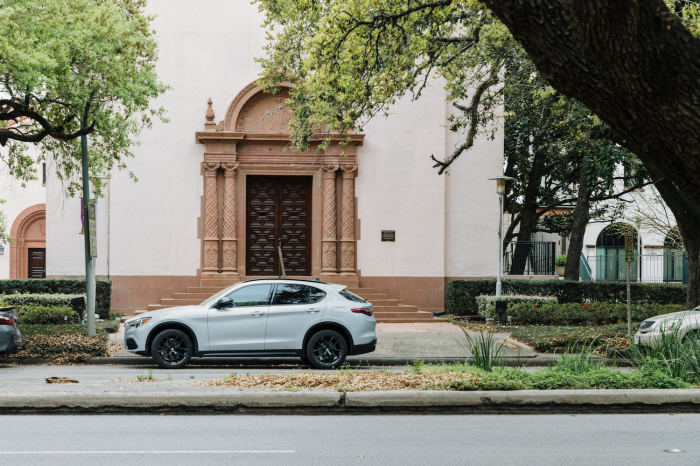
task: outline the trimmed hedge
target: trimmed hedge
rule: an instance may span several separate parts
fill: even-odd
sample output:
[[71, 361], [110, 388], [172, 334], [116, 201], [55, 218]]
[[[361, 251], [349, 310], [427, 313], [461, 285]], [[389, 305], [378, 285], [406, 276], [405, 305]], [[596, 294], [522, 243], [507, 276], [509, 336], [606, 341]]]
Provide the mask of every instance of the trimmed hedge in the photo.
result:
[[528, 303], [530, 306], [535, 305], [542, 305], [548, 303], [557, 303], [556, 297], [540, 296], [506, 295], [498, 297], [494, 296], [487, 296], [483, 295], [477, 297], [478, 313], [485, 318], [495, 317], [495, 301], [507, 301], [509, 310], [513, 304]]
[[[0, 280], [0, 295], [22, 294], [64, 294], [83, 295], [86, 290], [86, 284], [84, 279], [13, 279], [11, 280]], [[111, 290], [112, 284], [111, 280], [105, 279], [98, 279], [96, 282], [96, 312], [103, 318], [108, 318], [111, 305]], [[4, 297], [0, 296], [0, 300]]]
[[18, 352], [8, 356], [12, 358], [66, 358], [70, 360], [79, 360], [95, 356], [108, 356], [109, 340], [106, 334], [99, 334], [91, 337], [86, 335], [78, 334], [62, 334], [60, 335], [36, 335], [23, 337], [23, 348]]
[[[555, 296], [559, 303], [626, 302], [626, 284], [622, 282], [594, 281], [581, 282], [562, 280], [529, 280], [511, 279], [502, 281], [502, 294], [541, 296]], [[496, 280], [452, 280], [446, 284], [446, 309], [448, 313], [459, 315], [475, 315], [478, 309], [476, 299], [480, 295], [494, 295]], [[631, 283], [631, 290], [632, 302], [636, 304], [648, 303], [653, 304], [676, 304], [685, 305], [688, 288], [684, 285]]]
[[56, 307], [71, 306], [71, 299], [85, 296], [81, 294], [72, 295], [74, 294], [12, 294], [8, 295], [0, 296], [0, 302], [8, 306], [27, 307], [34, 307], [38, 306], [43, 307]]
[[[623, 303], [578, 303], [534, 305], [533, 303], [520, 303], [509, 307], [507, 314], [513, 317], [513, 321], [522, 324], [612, 324], [627, 322], [627, 306]], [[631, 308], [632, 321], [639, 322], [654, 316], [674, 312], [685, 311], [685, 305], [637, 304]]]
[[78, 318], [78, 314], [71, 307], [54, 307], [32, 306], [25, 306], [18, 309], [19, 322], [23, 324], [36, 325], [52, 325], [71, 324], [77, 322]]

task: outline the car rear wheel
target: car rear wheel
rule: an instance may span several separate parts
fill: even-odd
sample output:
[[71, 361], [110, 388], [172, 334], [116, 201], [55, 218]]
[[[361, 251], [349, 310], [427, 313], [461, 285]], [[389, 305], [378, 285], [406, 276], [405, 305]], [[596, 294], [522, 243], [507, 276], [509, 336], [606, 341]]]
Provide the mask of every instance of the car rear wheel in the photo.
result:
[[306, 349], [306, 355], [311, 366], [318, 369], [334, 369], [340, 366], [346, 359], [348, 352], [348, 345], [342, 335], [335, 331], [331, 330], [321, 330], [313, 335], [308, 341]]
[[696, 344], [700, 344], [700, 329], [695, 329], [693, 330], [689, 330], [683, 338], [683, 342], [691, 342]]
[[156, 363], [162, 368], [167, 369], [178, 369], [184, 367], [191, 359], [193, 352], [193, 345], [191, 340], [185, 332], [175, 329], [167, 329], [157, 334], [151, 345], [151, 355]]

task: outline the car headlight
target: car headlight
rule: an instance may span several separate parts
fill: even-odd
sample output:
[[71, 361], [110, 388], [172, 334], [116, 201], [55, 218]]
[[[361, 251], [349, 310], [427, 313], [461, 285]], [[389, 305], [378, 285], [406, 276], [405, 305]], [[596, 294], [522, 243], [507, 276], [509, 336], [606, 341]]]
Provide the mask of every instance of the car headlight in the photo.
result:
[[138, 319], [132, 320], [126, 323], [126, 326], [137, 328], [151, 320], [151, 317], [144, 317]]

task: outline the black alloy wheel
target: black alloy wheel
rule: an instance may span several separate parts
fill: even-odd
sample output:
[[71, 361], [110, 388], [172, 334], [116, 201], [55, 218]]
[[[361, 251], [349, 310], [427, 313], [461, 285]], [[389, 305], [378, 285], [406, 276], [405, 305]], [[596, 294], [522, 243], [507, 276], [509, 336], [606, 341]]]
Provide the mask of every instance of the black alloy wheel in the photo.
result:
[[348, 347], [346, 342], [342, 335], [335, 331], [331, 330], [322, 330], [313, 335], [309, 340], [306, 350], [306, 354], [309, 361], [310, 365], [318, 369], [334, 369], [340, 366], [346, 359], [348, 352]]
[[162, 368], [167, 369], [178, 369], [183, 367], [188, 363], [192, 356], [193, 352], [193, 345], [190, 338], [185, 332], [175, 329], [170, 329], [160, 332], [154, 339], [151, 346], [151, 355], [156, 363]]

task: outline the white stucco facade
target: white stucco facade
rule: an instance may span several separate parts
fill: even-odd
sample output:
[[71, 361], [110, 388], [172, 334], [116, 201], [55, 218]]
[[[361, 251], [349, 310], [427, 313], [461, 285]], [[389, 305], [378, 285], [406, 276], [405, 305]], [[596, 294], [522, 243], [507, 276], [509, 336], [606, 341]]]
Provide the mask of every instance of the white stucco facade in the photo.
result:
[[[38, 175], [38, 179], [27, 182], [25, 186], [19, 181], [10, 175], [8, 168], [3, 164], [0, 170], [0, 199], [5, 201], [0, 207], [5, 217], [7, 232], [9, 235], [13, 227], [17, 224], [18, 218], [25, 210], [37, 205], [45, 204], [46, 200], [46, 189], [43, 185], [42, 174], [42, 165], [40, 161], [35, 164]], [[10, 268], [11, 260], [11, 244], [3, 243], [4, 252], [0, 257], [0, 279], [7, 279], [11, 278]], [[37, 153], [31, 147], [28, 154], [37, 160]]]
[[[113, 171], [103, 197], [97, 200], [98, 259], [97, 276], [108, 276], [114, 280], [113, 307], [128, 312], [159, 300], [197, 284], [202, 271], [203, 175], [204, 145], [196, 143], [195, 132], [202, 131], [209, 97], [217, 122], [223, 119], [231, 102], [241, 90], [257, 79], [261, 69], [254, 59], [262, 55], [266, 37], [257, 7], [243, 0], [211, 0], [195, 7], [185, 0], [151, 0], [148, 9], [157, 16], [153, 23], [160, 46], [158, 65], [159, 77], [172, 88], [155, 103], [168, 111], [169, 124], [155, 123], [151, 130], [144, 130], [133, 152], [135, 157], [125, 162], [139, 180], [133, 183], [127, 172]], [[464, 153], [444, 175], [438, 175], [429, 156], [441, 158], [452, 152], [461, 138], [445, 127], [451, 108], [446, 102], [442, 82], [434, 80], [418, 101], [402, 98], [391, 110], [391, 116], [374, 118], [364, 129], [365, 138], [356, 151], [357, 173], [355, 179], [356, 239], [356, 270], [368, 287], [405, 290], [398, 295], [427, 308], [441, 308], [446, 277], [495, 277], [497, 248], [497, 199], [494, 182], [487, 179], [502, 174], [503, 134], [499, 129], [494, 139], [480, 136], [472, 149]], [[66, 199], [59, 181], [49, 174], [46, 191], [48, 277], [79, 277], [84, 275], [84, 238], [80, 233], [80, 199]], [[395, 230], [396, 242], [381, 242], [381, 230]], [[428, 289], [430, 300], [410, 294], [415, 290]], [[176, 287], [174, 277], [183, 277]], [[396, 285], [393, 278], [405, 280]]]

